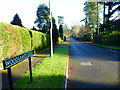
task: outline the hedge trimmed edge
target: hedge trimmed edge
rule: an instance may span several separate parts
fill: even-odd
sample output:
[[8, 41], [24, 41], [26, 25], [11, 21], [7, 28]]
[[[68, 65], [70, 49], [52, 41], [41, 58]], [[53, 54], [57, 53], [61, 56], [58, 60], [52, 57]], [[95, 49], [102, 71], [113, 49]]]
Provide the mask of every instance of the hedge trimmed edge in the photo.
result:
[[16, 25], [13, 25], [0, 22], [0, 61], [4, 60], [4, 59], [12, 57], [22, 53], [26, 52], [30, 50], [34, 50], [36, 52], [34, 53], [38, 53], [42, 50], [48, 47], [49, 47], [49, 35], [39, 32], [27, 29], [27, 28], [20, 27]]

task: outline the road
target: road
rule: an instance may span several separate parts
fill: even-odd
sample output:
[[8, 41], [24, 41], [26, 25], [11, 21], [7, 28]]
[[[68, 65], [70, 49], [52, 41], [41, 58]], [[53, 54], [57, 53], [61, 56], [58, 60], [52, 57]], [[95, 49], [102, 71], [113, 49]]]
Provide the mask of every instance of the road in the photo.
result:
[[120, 53], [112, 51], [108, 49], [98, 47], [88, 44], [81, 42], [78, 41], [71, 37], [70, 40], [70, 59], [72, 67], [69, 79], [70, 81], [70, 85], [67, 87], [72, 88], [117, 88], [118, 86], [118, 68], [119, 59], [118, 54]]

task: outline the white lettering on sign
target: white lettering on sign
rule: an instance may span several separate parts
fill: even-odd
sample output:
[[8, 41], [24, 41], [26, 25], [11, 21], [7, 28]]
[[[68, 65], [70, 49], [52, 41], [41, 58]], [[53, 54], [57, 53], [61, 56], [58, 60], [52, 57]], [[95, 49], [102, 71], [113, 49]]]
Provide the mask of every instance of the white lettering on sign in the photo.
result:
[[4, 69], [6, 69], [20, 62], [33, 55], [34, 55], [34, 51], [32, 50], [29, 51], [24, 53], [16, 56], [14, 57], [13, 57], [3, 60], [3, 65]]

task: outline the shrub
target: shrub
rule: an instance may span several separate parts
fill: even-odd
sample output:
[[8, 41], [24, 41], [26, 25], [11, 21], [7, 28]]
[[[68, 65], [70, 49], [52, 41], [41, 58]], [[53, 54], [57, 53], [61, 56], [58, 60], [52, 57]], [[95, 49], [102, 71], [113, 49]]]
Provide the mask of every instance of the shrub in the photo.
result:
[[63, 41], [60, 36], [58, 39], [58, 42], [57, 43], [59, 44], [63, 42]]
[[78, 40], [85, 41], [91, 41], [92, 40], [92, 36], [88, 33], [86, 35], [85, 33], [82, 37], [78, 37]]
[[113, 32], [111, 33], [110, 33], [106, 35], [102, 34], [103, 35], [96, 35], [94, 38], [94, 42], [97, 43], [107, 44], [114, 45], [120, 45], [120, 32]]
[[94, 41], [96, 43], [101, 43], [101, 36], [103, 35], [98, 35], [94, 36], [93, 42]]

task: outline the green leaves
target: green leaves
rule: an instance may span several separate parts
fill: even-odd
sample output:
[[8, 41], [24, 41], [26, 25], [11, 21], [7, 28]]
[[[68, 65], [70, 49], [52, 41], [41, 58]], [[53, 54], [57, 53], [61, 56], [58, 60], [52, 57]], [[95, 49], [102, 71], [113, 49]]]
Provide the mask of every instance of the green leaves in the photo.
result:
[[99, 15], [98, 11], [99, 13], [99, 5], [97, 8], [97, 3], [95, 2], [87, 2], [83, 5], [85, 5], [84, 10], [86, 17], [86, 26], [89, 28], [86, 28], [92, 30], [93, 27], [94, 29], [98, 27], [96, 27], [97, 25], [97, 24], [99, 21], [98, 16], [99, 18], [98, 13]]
[[[50, 11], [49, 8], [44, 4], [40, 4], [38, 8], [36, 14], [37, 12], [37, 17], [35, 22], [33, 23], [36, 23], [41, 24], [37, 26], [40, 28], [42, 28], [40, 27], [44, 25], [44, 28], [48, 30], [44, 31], [47, 32], [49, 31], [49, 23], [50, 25], [49, 20]], [[44, 30], [43, 27], [42, 30]]]

